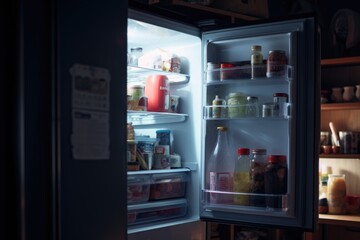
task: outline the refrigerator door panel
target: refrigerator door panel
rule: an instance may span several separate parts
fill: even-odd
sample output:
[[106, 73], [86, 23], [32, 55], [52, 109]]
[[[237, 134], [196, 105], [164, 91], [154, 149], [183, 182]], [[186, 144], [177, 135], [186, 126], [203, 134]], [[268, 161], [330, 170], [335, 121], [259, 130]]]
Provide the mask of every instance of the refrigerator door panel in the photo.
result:
[[[200, 204], [200, 216], [202, 220], [244, 224], [271, 226], [282, 228], [289, 227], [301, 229], [313, 229], [317, 212], [316, 208], [317, 204], [317, 173], [319, 118], [319, 91], [318, 64], [319, 60], [315, 19], [311, 17], [300, 19], [291, 19], [283, 21], [204, 32], [202, 40], [203, 44], [204, 94], [203, 98], [202, 187], [202, 198]], [[253, 182], [249, 182], [248, 191], [238, 192], [230, 186], [229, 190], [220, 191], [209, 186], [209, 159], [214, 149], [217, 137], [217, 126], [224, 126], [228, 128], [228, 137], [230, 141], [230, 151], [233, 155], [233, 162], [236, 158], [237, 148], [244, 147], [252, 149], [264, 147], [267, 151], [267, 155], [284, 155], [287, 161], [286, 167], [287, 173], [286, 192], [271, 192], [262, 190], [254, 193], [251, 189], [268, 184], [268, 189], [275, 188], [263, 177]], [[282, 65], [276, 65], [282, 70], [281, 74], [274, 76], [274, 72], [268, 71], [266, 63], [271, 50], [280, 50], [284, 51], [288, 61]], [[250, 62], [251, 50], [252, 45], [261, 45], [264, 59], [259, 76], [251, 79], [252, 70]], [[233, 203], [214, 203], [211, 197], [213, 193], [227, 194], [233, 196], [247, 196], [249, 200], [244, 206]], [[274, 102], [274, 93], [286, 93], [288, 98], [285, 104], [275, 105], [284, 108], [279, 112], [270, 114], [264, 104]], [[246, 96], [258, 96], [260, 115], [256, 117], [246, 115]], [[207, 71], [207, 62], [220, 63], [232, 63], [232, 68], [220, 68]], [[229, 93], [240, 93], [244, 96], [234, 105], [229, 105]], [[263, 197], [265, 204], [260, 206], [252, 204], [254, 197]], [[225, 101], [215, 108], [212, 102], [216, 95]], [[210, 72], [213, 76], [217, 72], [218, 79], [206, 79]], [[214, 115], [219, 107], [224, 112], [220, 116]], [[279, 202], [274, 206], [271, 201], [275, 200]], [[234, 107], [236, 111], [234, 116]]]

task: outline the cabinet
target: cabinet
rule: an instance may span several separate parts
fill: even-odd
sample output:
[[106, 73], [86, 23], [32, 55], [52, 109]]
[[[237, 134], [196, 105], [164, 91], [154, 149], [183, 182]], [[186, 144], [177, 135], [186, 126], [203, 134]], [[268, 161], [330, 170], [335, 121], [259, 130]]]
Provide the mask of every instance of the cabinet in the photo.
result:
[[[320, 127], [321, 131], [330, 131], [329, 124], [330, 121], [334, 123], [338, 131], [349, 131], [360, 132], [360, 101], [348, 102], [332, 103], [330, 99], [331, 89], [336, 87], [353, 86], [360, 84], [360, 57], [348, 57], [350, 58], [326, 59], [321, 61], [322, 71], [321, 69], [322, 81], [322, 90], [328, 90], [329, 94], [328, 97], [330, 101], [329, 103], [321, 104], [321, 123]], [[342, 158], [360, 158], [360, 154], [321, 154], [321, 157]]]
[[[347, 57], [349, 58], [327, 59], [321, 60], [322, 72], [322, 80], [321, 85], [323, 90], [330, 90], [335, 87], [354, 86], [360, 84], [360, 57]], [[360, 214], [338, 215], [320, 214], [319, 218], [317, 231], [313, 233], [305, 233], [305, 240], [330, 239], [359, 239]], [[321, 105], [321, 120], [320, 127], [322, 131], [330, 131], [329, 124], [330, 121], [334, 123], [338, 131], [349, 131], [360, 132], [360, 101], [354, 101], [352, 102], [326, 103]], [[320, 154], [320, 164], [331, 166], [333, 172], [341, 172], [346, 174], [347, 190], [348, 194], [359, 194], [360, 188], [357, 183], [360, 176], [357, 172], [351, 170], [359, 167], [360, 152], [352, 154]]]

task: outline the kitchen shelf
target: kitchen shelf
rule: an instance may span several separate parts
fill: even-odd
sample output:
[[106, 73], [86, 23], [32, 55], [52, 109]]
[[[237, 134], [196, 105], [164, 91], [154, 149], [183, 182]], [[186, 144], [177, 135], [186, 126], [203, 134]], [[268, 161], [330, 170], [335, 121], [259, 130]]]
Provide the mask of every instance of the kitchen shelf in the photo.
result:
[[127, 122], [132, 122], [133, 126], [142, 125], [151, 125], [169, 123], [183, 122], [186, 120], [187, 114], [172, 113], [164, 112], [156, 112], [140, 111], [136, 111], [128, 110], [127, 113]]
[[351, 65], [356, 65], [360, 64], [360, 57], [347, 57], [345, 58], [340, 58], [326, 59], [322, 59], [321, 62], [321, 66], [334, 66]]
[[325, 110], [323, 111], [330, 110], [360, 110], [360, 102], [352, 102], [350, 103], [337, 103], [321, 104], [321, 110]]
[[344, 158], [349, 159], [360, 159], [360, 154], [320, 154], [319, 157], [322, 158], [339, 158], [346, 159]]
[[150, 75], [156, 75], [158, 74], [165, 75], [168, 77], [170, 85], [171, 84], [173, 84], [188, 83], [190, 79], [189, 75], [180, 73], [168, 72], [160, 70], [146, 68], [133, 66], [128, 66], [127, 70], [127, 81], [128, 83], [145, 84], [146, 82], [146, 78]]
[[342, 215], [324, 214], [319, 214], [319, 218], [318, 223], [321, 224], [336, 225], [350, 227], [360, 227], [360, 214], [352, 214]]

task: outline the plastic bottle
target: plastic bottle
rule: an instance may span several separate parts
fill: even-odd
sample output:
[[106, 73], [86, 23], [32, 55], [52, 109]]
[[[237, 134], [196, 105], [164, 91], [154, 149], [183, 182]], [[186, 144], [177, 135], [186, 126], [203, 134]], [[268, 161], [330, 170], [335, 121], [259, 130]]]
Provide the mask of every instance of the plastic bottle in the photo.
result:
[[233, 176], [235, 161], [235, 156], [231, 152], [230, 146], [228, 140], [227, 131], [227, 127], [217, 126], [218, 133], [217, 142], [213, 152], [207, 162], [208, 166], [207, 175], [208, 173], [208, 184], [210, 191], [210, 202], [213, 203], [218, 203], [233, 204], [233, 194], [219, 193], [211, 192], [212, 191], [233, 192]]
[[[238, 151], [238, 158], [235, 163], [234, 181], [234, 185], [233, 185], [235, 193], [248, 193], [249, 191], [249, 172], [251, 159], [250, 154], [250, 149], [248, 148], [239, 148]], [[249, 196], [245, 194], [235, 194], [234, 196], [234, 203], [240, 205], [245, 205], [243, 206], [249, 205]]]
[[250, 193], [260, 194], [260, 195], [250, 195], [249, 202], [251, 206], [261, 207], [265, 207], [265, 196], [261, 196], [261, 194], [266, 194], [265, 193], [265, 178], [264, 180], [265, 175], [266, 161], [267, 163], [266, 156], [267, 152], [266, 149], [258, 148], [260, 149], [253, 149], [252, 154], [253, 152], [253, 156], [251, 161], [250, 172], [250, 180], [249, 189]]

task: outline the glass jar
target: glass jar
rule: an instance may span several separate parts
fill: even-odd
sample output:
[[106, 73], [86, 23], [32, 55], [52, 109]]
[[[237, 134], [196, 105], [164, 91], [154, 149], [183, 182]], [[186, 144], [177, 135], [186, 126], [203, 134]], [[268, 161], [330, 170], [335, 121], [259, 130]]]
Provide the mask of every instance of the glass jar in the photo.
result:
[[138, 66], [138, 61], [141, 56], [143, 56], [143, 49], [140, 47], [136, 47], [138, 48], [131, 48], [130, 53], [130, 57], [129, 64], [133, 66]]
[[251, 117], [258, 117], [260, 116], [260, 112], [258, 102], [258, 98], [254, 96], [249, 96], [247, 97], [246, 110], [246, 116]]
[[267, 153], [266, 149], [258, 148], [260, 149], [253, 149], [252, 153], [253, 155], [251, 162], [250, 169], [250, 175], [249, 192], [251, 193], [260, 194], [258, 195], [251, 195], [249, 199], [249, 205], [259, 207], [265, 207], [265, 196], [261, 196], [261, 194], [265, 194], [265, 170], [267, 161], [266, 157]]
[[244, 117], [245, 116], [246, 104], [246, 97], [243, 93], [239, 92], [235, 92], [237, 93], [230, 93], [228, 96], [228, 102], [227, 100], [228, 108], [228, 114], [230, 118]]
[[328, 212], [331, 214], [345, 214], [346, 212], [346, 188], [345, 175], [343, 174], [329, 174], [327, 194], [328, 206]]

